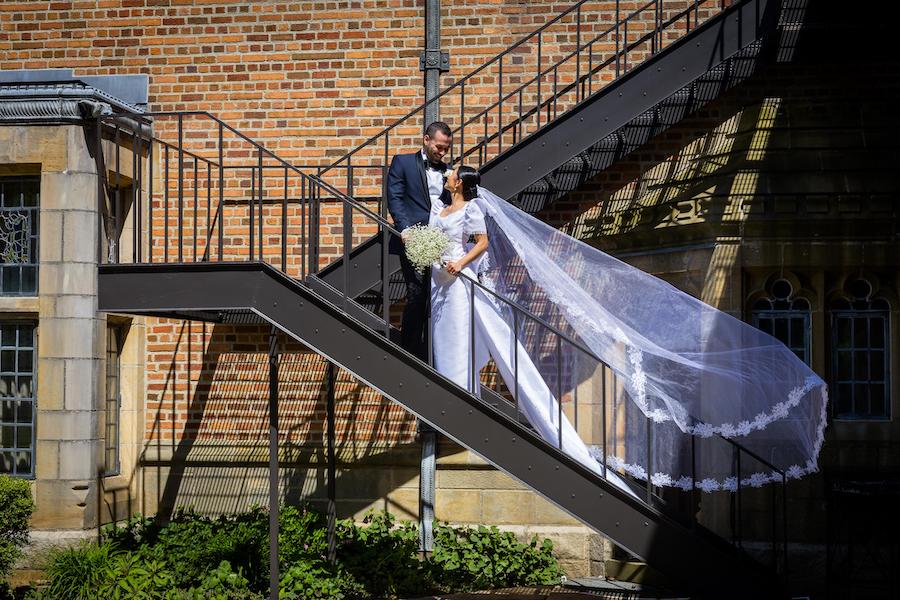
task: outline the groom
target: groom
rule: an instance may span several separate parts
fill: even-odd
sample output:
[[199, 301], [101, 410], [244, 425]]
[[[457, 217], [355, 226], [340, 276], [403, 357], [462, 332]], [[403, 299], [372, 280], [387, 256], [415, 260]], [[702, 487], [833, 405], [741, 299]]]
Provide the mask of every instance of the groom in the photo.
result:
[[430, 288], [430, 275], [428, 271], [417, 270], [408, 260], [403, 249], [404, 230], [414, 225], [428, 223], [432, 201], [439, 199], [448, 205], [450, 201], [449, 192], [444, 189], [444, 172], [449, 168], [442, 160], [451, 147], [452, 134], [448, 124], [436, 120], [425, 129], [421, 150], [408, 154], [397, 155], [393, 158], [388, 174], [387, 195], [388, 209], [394, 221], [395, 228], [401, 232], [401, 240], [393, 236], [390, 243], [390, 251], [399, 255], [406, 288], [406, 306], [402, 317], [401, 346], [424, 361], [428, 359], [426, 338], [427, 304]]

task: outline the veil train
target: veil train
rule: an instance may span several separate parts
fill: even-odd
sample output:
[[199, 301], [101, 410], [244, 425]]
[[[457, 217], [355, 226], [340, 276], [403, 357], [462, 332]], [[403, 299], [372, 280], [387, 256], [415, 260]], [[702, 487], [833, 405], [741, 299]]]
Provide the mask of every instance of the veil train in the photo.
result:
[[[827, 388], [823, 380], [778, 340], [642, 271], [573, 238], [532, 217], [480, 186], [476, 201], [485, 216], [490, 246], [475, 268], [484, 286], [541, 318], [576, 342], [563, 341], [543, 324], [514, 316], [511, 308], [482, 291], [476, 293], [476, 327], [509, 387], [519, 386], [520, 407], [540, 435], [558, 445], [557, 394], [577, 422], [575, 426], [563, 416], [563, 450], [598, 472], [602, 460], [610, 467], [657, 485], [708, 491], [737, 489], [738, 484], [756, 487], [782, 479], [781, 470], [790, 480], [816, 471], [826, 423]], [[733, 446], [725, 441], [731, 439], [757, 456], [736, 472]]]

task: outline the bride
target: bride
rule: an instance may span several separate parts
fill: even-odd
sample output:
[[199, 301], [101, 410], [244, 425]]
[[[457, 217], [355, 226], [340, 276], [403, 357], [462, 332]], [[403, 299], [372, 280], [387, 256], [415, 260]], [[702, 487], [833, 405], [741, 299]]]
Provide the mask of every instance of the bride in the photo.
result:
[[[825, 383], [778, 340], [680, 291], [674, 287], [573, 238], [523, 212], [480, 186], [480, 173], [463, 165], [449, 172], [445, 186], [451, 193], [452, 203], [433, 202], [429, 225], [444, 231], [450, 241], [441, 259], [442, 268], [432, 268], [432, 339], [435, 369], [477, 396], [479, 371], [492, 357], [517, 406], [542, 437], [594, 471], [630, 493], [613, 469], [661, 486], [735, 491], [739, 485], [758, 486], [815, 472], [824, 435], [827, 395]], [[735, 443], [753, 452], [735, 467]], [[576, 420], [574, 426], [560, 409], [560, 398]], [[513, 305], [541, 318], [537, 321]], [[546, 325], [566, 334], [564, 339]]]

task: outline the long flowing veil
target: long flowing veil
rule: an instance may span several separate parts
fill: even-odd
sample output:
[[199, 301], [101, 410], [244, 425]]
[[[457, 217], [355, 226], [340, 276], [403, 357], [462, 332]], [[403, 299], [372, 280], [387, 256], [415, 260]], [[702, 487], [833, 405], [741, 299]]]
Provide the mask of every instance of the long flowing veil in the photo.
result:
[[[483, 284], [542, 319], [530, 320], [505, 307], [504, 316], [548, 386], [561, 401], [570, 420], [597, 460], [640, 479], [650, 478], [654, 485], [711, 491], [737, 489], [738, 483], [754, 487], [815, 472], [826, 420], [827, 390], [825, 382], [780, 341], [648, 274], [563, 233], [520, 210], [482, 187], [476, 201], [485, 213], [490, 244], [477, 269]], [[743, 453], [743, 464], [730, 439], [753, 454]], [[555, 334], [547, 325], [562, 331], [573, 343]]]

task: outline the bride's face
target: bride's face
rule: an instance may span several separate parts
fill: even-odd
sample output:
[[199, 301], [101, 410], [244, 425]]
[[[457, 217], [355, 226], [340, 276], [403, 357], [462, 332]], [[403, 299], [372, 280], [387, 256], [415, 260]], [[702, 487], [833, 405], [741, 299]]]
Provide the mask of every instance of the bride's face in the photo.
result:
[[456, 168], [450, 172], [445, 182], [445, 189], [451, 192], [455, 192], [459, 186], [460, 183]]

